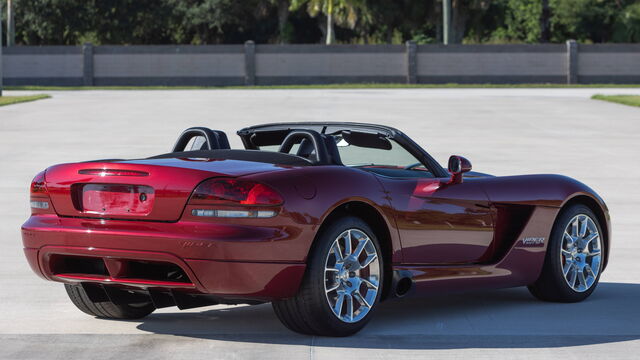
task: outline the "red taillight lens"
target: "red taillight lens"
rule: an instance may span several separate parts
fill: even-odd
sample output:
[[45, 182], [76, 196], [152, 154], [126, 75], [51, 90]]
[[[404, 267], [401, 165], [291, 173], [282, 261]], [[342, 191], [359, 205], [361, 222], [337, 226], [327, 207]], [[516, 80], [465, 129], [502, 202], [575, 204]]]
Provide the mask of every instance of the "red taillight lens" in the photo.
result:
[[46, 195], [47, 191], [45, 183], [45, 171], [38, 173], [34, 178], [31, 183], [30, 190], [31, 194], [37, 195], [38, 194], [42, 195]]
[[276, 191], [265, 185], [256, 182], [232, 179], [211, 179], [202, 183], [195, 189], [191, 199], [191, 203], [206, 204], [229, 204], [252, 205], [278, 205], [283, 203], [283, 199]]
[[37, 174], [34, 178], [31, 183], [30, 190], [30, 203], [31, 211], [32, 215], [37, 214], [48, 214], [53, 212], [50, 205], [50, 201], [47, 190], [45, 180], [45, 173], [44, 171]]

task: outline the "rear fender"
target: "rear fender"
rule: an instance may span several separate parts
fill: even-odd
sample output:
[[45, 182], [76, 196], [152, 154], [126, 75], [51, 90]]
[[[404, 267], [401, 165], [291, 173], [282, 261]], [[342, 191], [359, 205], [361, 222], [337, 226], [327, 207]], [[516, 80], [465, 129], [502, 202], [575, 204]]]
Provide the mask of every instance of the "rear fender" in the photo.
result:
[[372, 207], [381, 215], [390, 234], [391, 240], [391, 256], [392, 262], [401, 262], [401, 248], [400, 241], [391, 210], [385, 197], [384, 190], [373, 174], [359, 170], [341, 166], [317, 166], [280, 172], [250, 175], [243, 178], [262, 182], [277, 190], [284, 197], [285, 201], [283, 208], [283, 212], [310, 231], [307, 235], [299, 238], [304, 240], [309, 251], [318, 231], [322, 225], [337, 208], [349, 202], [358, 202], [366, 204]]

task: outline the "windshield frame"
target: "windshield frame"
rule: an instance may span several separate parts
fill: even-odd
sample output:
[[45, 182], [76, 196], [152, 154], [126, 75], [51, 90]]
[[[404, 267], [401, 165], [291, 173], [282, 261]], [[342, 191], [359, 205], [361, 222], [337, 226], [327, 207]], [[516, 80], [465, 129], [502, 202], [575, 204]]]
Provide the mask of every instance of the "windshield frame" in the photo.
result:
[[241, 129], [237, 133], [241, 138], [246, 149], [251, 149], [258, 150], [259, 146], [253, 142], [254, 135], [261, 133], [279, 134], [284, 138], [290, 131], [297, 130], [313, 130], [323, 134], [330, 134], [342, 131], [352, 130], [384, 135], [386, 137], [396, 142], [413, 156], [428, 169], [436, 178], [445, 178], [451, 175], [425, 150], [416, 143], [408, 136], [401, 131], [391, 127], [382, 125], [350, 122], [292, 122], [290, 123], [275, 123], [258, 125]]

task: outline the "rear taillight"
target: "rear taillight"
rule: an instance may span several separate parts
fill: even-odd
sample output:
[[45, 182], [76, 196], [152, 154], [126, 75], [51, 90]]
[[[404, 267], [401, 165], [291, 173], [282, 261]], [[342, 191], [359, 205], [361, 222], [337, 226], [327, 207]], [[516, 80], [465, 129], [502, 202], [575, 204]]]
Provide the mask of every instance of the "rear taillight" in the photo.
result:
[[30, 190], [30, 205], [32, 214], [52, 213], [50, 204], [50, 200], [46, 186], [45, 179], [45, 173], [44, 171], [37, 174], [34, 178], [31, 183]]
[[[191, 209], [192, 216], [207, 217], [248, 218], [266, 218], [275, 216], [278, 212], [271, 207], [275, 207], [283, 203], [282, 197], [274, 190], [266, 185], [252, 181], [232, 179], [223, 179], [219, 178], [205, 181], [196, 187], [189, 202], [190, 205], [207, 205], [212, 207]], [[233, 209], [225, 208], [210, 208], [217, 206], [233, 206]]]
[[35, 194], [45, 194], [46, 196], [47, 191], [46, 189], [44, 171], [42, 171], [35, 176], [31, 183], [30, 191], [32, 195]]
[[195, 189], [191, 199], [191, 203], [204, 204], [252, 205], [280, 205], [283, 201], [281, 196], [274, 190], [265, 185], [256, 182], [231, 179], [211, 179], [202, 183]]

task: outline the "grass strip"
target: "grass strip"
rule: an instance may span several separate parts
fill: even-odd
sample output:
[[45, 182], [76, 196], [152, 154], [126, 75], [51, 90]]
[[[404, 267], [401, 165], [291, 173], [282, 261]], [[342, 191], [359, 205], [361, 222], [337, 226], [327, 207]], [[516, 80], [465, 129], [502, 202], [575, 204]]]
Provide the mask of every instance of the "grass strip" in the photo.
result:
[[50, 95], [42, 94], [38, 94], [40, 95], [17, 96], [0, 96], [0, 106], [4, 106], [9, 105], [26, 102], [29, 102], [38, 100], [43, 99], [50, 98]]

